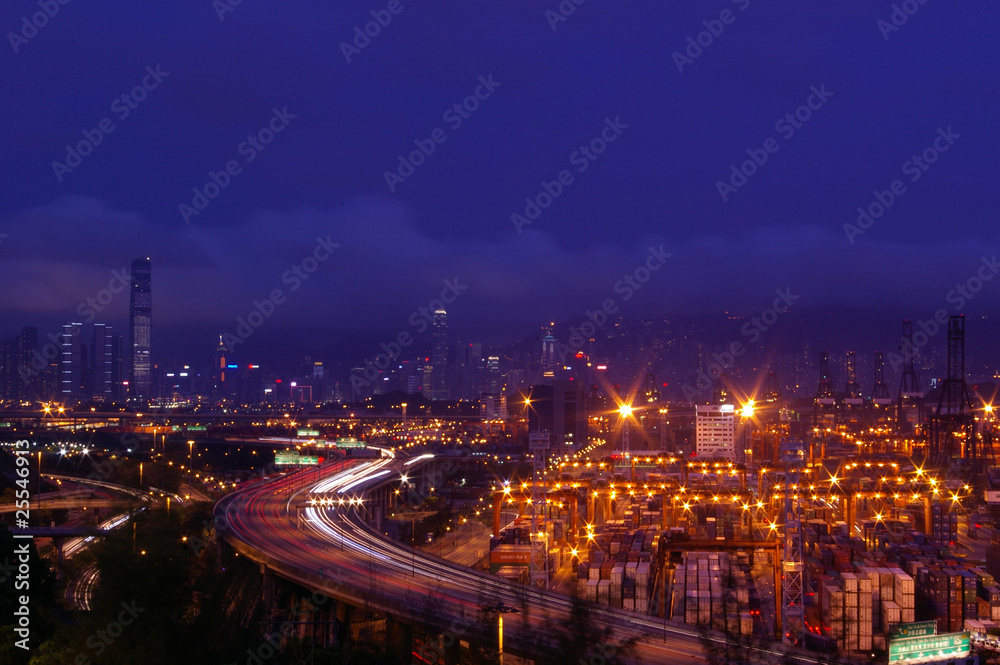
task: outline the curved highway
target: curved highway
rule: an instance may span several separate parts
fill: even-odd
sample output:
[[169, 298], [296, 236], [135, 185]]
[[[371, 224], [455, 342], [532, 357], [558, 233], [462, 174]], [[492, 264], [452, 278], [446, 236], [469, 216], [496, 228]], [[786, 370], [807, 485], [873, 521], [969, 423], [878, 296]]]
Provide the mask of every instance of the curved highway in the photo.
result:
[[[379, 460], [342, 460], [313, 469], [259, 483], [223, 497], [215, 506], [216, 522], [225, 538], [239, 553], [266, 565], [282, 577], [361, 607], [375, 607], [422, 624], [433, 620], [440, 628], [450, 626], [459, 638], [463, 619], [472, 623], [480, 619], [480, 608], [499, 604], [521, 609], [520, 614], [507, 614], [504, 622], [504, 647], [552, 633], [545, 624], [565, 625], [569, 621], [572, 599], [562, 594], [510, 583], [448, 562], [391, 541], [369, 527], [363, 515], [365, 491], [399, 478], [416, 460], [401, 461], [388, 453]], [[612, 628], [617, 639], [637, 638], [636, 662], [645, 663], [706, 663], [702, 635], [691, 627], [604, 606], [589, 605], [595, 624]], [[761, 663], [786, 657], [779, 644], [755, 654]], [[792, 662], [818, 663], [812, 653], [795, 651]]]

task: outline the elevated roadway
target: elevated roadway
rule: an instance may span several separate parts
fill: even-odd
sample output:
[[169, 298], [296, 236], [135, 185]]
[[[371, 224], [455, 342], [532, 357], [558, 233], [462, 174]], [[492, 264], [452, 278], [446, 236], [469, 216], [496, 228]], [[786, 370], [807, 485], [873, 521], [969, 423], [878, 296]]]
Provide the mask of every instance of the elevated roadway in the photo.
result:
[[[408, 468], [405, 461], [387, 455], [381, 459], [338, 462], [321, 468], [270, 480], [227, 495], [215, 505], [215, 520], [222, 538], [241, 554], [260, 564], [264, 570], [355, 607], [374, 607], [402, 623], [429, 625], [444, 629], [478, 620], [484, 606], [505, 606], [522, 609], [518, 615], [503, 615], [504, 649], [530, 656], [533, 642], [547, 625], [569, 625], [572, 598], [539, 588], [515, 585], [390, 541], [367, 524], [366, 494], [386, 483], [398, 480]], [[705, 663], [704, 635], [691, 627], [600, 605], [589, 606], [596, 625], [610, 627], [618, 639], [637, 638], [636, 663]], [[751, 659], [760, 662], [818, 663], [814, 654], [802, 651], [785, 652], [778, 644], [753, 653]], [[343, 497], [326, 505], [308, 505], [307, 496]], [[707, 638], [717, 647], [725, 644], [725, 636], [713, 633]], [[427, 599], [433, 599], [438, 610], [433, 616], [426, 611]], [[297, 478], [305, 474], [313, 474], [308, 483]]]

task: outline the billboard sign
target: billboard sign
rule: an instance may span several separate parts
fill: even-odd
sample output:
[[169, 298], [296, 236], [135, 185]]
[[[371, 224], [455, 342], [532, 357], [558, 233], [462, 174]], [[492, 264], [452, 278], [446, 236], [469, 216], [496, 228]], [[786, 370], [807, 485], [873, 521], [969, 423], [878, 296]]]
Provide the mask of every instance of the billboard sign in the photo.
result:
[[295, 452], [275, 452], [275, 463], [277, 466], [288, 465], [315, 465], [319, 464], [319, 460], [318, 456], [302, 456]]
[[963, 632], [937, 635], [891, 639], [889, 643], [889, 663], [921, 663], [950, 658], [961, 658], [969, 656], [970, 648], [970, 632]]
[[550, 444], [550, 438], [548, 432], [543, 432], [539, 433], [529, 433], [529, 451], [536, 451], [540, 452], [549, 450]]
[[891, 629], [889, 638], [894, 639], [908, 637], [916, 637], [937, 635], [937, 624], [935, 620], [910, 623], [902, 623], [894, 625]]

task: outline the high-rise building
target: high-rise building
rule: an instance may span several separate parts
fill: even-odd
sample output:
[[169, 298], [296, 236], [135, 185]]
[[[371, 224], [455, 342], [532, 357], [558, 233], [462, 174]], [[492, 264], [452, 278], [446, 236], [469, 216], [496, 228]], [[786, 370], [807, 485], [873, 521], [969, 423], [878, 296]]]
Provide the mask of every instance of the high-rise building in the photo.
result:
[[542, 374], [544, 378], [553, 378], [558, 367], [558, 361], [556, 357], [556, 339], [549, 331], [542, 340], [542, 351], [541, 360]]
[[432, 373], [432, 384], [429, 399], [441, 401], [449, 399], [448, 362], [448, 347], [447, 314], [444, 309], [439, 309], [434, 312], [433, 321], [433, 343], [431, 359]]
[[210, 396], [218, 398], [227, 394], [226, 387], [228, 363], [226, 359], [227, 349], [223, 340], [223, 336], [220, 334], [218, 344], [216, 348], [211, 381]]
[[545, 431], [550, 433], [553, 447], [560, 445], [580, 446], [586, 443], [588, 435], [587, 424], [587, 412], [582, 385], [576, 381], [555, 381], [550, 384], [536, 385], [530, 389], [531, 403], [528, 411], [529, 431]]
[[696, 405], [696, 452], [699, 457], [735, 459], [735, 407], [731, 404]]
[[150, 352], [151, 348], [151, 265], [149, 257], [133, 260], [131, 267], [130, 330], [130, 358], [129, 393], [131, 400], [145, 401], [151, 398], [151, 372], [152, 368]]
[[60, 373], [60, 398], [63, 403], [70, 404], [78, 402], [83, 399], [86, 393], [85, 386], [85, 378], [86, 374], [84, 345], [82, 343], [82, 323], [69, 323], [64, 325], [61, 340]]
[[455, 348], [456, 356], [452, 365], [451, 396], [456, 399], [471, 400], [477, 399], [484, 392], [483, 388], [484, 368], [481, 343], [469, 343], [467, 344], [457, 344]]
[[125, 383], [127, 375], [125, 369], [125, 352], [124, 335], [116, 333], [111, 335], [111, 371], [112, 393], [112, 400], [117, 402], [123, 400], [126, 396]]
[[36, 372], [31, 371], [32, 363], [38, 347], [38, 334], [36, 326], [24, 327], [21, 333], [15, 339], [0, 343], [0, 400], [8, 400], [14, 402], [33, 399], [34, 394], [37, 390]]
[[487, 370], [486, 393], [492, 395], [496, 395], [500, 393], [502, 389], [499, 357], [495, 355], [490, 355], [487, 360]]
[[89, 398], [100, 401], [113, 401], [113, 345], [111, 327], [105, 324], [97, 323], [94, 327], [92, 342], [89, 351]]
[[17, 384], [17, 398], [23, 400], [29, 400], [33, 398], [38, 389], [38, 383], [35, 379], [35, 374], [30, 369], [38, 348], [38, 329], [34, 326], [27, 326], [22, 329], [22, 333], [15, 339], [16, 355], [15, 379]]
[[433, 391], [432, 387], [433, 381], [433, 366], [425, 362], [425, 363], [420, 370], [422, 379], [420, 391], [427, 399], [432, 399]]
[[13, 340], [0, 342], [0, 399], [7, 401], [14, 401], [18, 399], [19, 393], [19, 382], [17, 368], [17, 364], [16, 342]]

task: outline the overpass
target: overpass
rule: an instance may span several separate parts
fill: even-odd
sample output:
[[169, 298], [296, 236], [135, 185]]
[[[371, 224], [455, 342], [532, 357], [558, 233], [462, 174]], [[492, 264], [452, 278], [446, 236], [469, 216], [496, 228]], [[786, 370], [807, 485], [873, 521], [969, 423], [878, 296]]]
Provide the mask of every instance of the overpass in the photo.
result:
[[[406, 466], [391, 456], [377, 460], [357, 460], [335, 468], [322, 468], [273, 479], [233, 493], [217, 502], [214, 513], [220, 540], [261, 567], [267, 597], [275, 575], [335, 600], [337, 618], [346, 623], [363, 607], [379, 612], [384, 617], [387, 643], [408, 661], [413, 649], [415, 629], [426, 627], [450, 632], [454, 639], [457, 626], [469, 626], [487, 606], [521, 607], [520, 616], [502, 622], [504, 650], [530, 657], [543, 624], [569, 625], [573, 599], [544, 589], [512, 584], [500, 578], [464, 568], [388, 540], [368, 523], [369, 506], [387, 483], [398, 480]], [[695, 628], [605, 606], [595, 605], [588, 607], [596, 624], [613, 628], [616, 638], [637, 638], [636, 663], [705, 663], [704, 640], [725, 645], [726, 637], [720, 634], [705, 635]], [[774, 645], [749, 654], [748, 660], [817, 663], [815, 655]], [[344, 499], [311, 506], [301, 500], [307, 495], [338, 496]], [[433, 612], [428, 612], [421, 599], [431, 599], [440, 606]], [[296, 477], [313, 473], [306, 483]]]
[[[76, 509], [81, 508], [106, 508], [125, 507], [136, 504], [134, 500], [121, 499], [79, 498], [53, 499], [51, 498], [39, 501], [32, 501], [31, 506], [34, 510]], [[18, 508], [16, 503], [0, 503], [0, 514], [15, 512]]]

